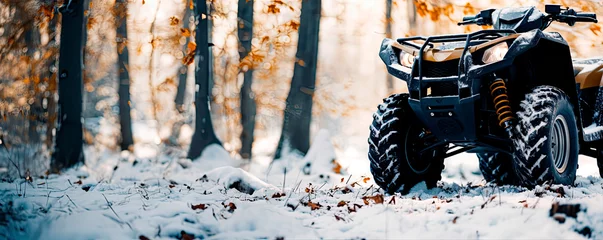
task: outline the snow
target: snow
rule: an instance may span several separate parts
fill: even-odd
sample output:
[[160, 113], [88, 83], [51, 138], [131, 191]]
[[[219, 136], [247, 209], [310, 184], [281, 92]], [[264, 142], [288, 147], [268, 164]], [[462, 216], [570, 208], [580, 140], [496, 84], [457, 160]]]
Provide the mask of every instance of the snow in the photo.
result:
[[[424, 183], [417, 185], [406, 195], [384, 195], [382, 203], [368, 197], [378, 198], [382, 193], [370, 178], [365, 152], [354, 149], [339, 151], [334, 148], [327, 131], [320, 131], [314, 139], [310, 151], [304, 158], [294, 157], [270, 165], [271, 155], [257, 155], [251, 163], [231, 158], [229, 154], [216, 144], [207, 148], [199, 159], [193, 161], [144, 145], [137, 145], [134, 153], [87, 148], [87, 165], [68, 170], [60, 175], [50, 175], [48, 179], [35, 177], [31, 183], [19, 180], [0, 183], [0, 239], [134, 239], [143, 236], [153, 239], [181, 238], [184, 234], [202, 239], [275, 239], [281, 237], [288, 239], [339, 239], [362, 238], [374, 239], [409, 238], [524, 238], [533, 239], [584, 238], [578, 231], [588, 227], [594, 239], [603, 238], [603, 181], [597, 175], [596, 159], [581, 156], [579, 174], [574, 186], [540, 186], [533, 190], [510, 186], [494, 186], [485, 184], [479, 172], [475, 155], [464, 153], [446, 160], [442, 180], [435, 189], [427, 189]], [[548, 215], [553, 202], [581, 204], [582, 210], [576, 219], [567, 217], [562, 225]], [[271, 145], [258, 142], [259, 152], [269, 153]], [[333, 159], [342, 164], [341, 174], [335, 173]]]
[[584, 134], [586, 135], [594, 133], [603, 131], [603, 126], [598, 126], [594, 123], [583, 129]]

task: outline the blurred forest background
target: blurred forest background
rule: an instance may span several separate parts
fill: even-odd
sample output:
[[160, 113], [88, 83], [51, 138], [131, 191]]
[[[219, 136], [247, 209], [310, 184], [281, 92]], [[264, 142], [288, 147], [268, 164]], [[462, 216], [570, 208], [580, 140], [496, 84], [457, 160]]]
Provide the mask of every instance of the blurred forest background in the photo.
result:
[[[481, 9], [533, 5], [543, 9], [545, 3], [555, 3], [603, 15], [603, 2], [594, 0], [571, 1], [499, 0], [458, 1], [454, 0], [223, 0], [203, 1], [194, 0], [0, 0], [0, 177], [35, 176], [70, 166], [103, 151], [129, 151], [140, 157], [149, 157], [159, 153], [195, 159], [207, 144], [220, 143], [234, 158], [249, 159], [257, 155], [280, 156], [291, 152], [304, 154], [312, 136], [322, 129], [327, 129], [338, 153], [362, 156], [366, 153], [366, 139], [373, 110], [382, 99], [392, 93], [406, 91], [405, 83], [389, 76], [377, 54], [382, 38], [469, 32], [482, 29], [476, 26], [459, 27], [455, 24], [465, 15], [475, 14]], [[571, 45], [573, 57], [580, 58], [599, 56], [603, 51], [603, 35], [600, 24], [554, 25], [548, 31], [559, 31]], [[81, 110], [81, 117], [66, 113]], [[58, 99], [65, 105], [59, 114]], [[204, 108], [206, 96], [209, 101], [209, 109]], [[76, 73], [81, 65], [81, 77]]]

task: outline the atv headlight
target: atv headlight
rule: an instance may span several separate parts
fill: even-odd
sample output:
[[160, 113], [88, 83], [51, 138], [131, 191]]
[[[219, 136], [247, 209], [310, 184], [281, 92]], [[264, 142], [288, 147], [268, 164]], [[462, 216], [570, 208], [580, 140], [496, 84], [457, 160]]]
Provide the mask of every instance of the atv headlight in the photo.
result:
[[502, 42], [502, 43], [497, 44], [490, 48], [486, 50], [485, 51], [483, 55], [482, 61], [486, 64], [493, 63], [502, 60], [508, 51], [508, 47], [506, 42]]
[[399, 56], [400, 62], [401, 65], [405, 67], [412, 68], [412, 66], [415, 60], [415, 57], [411, 54], [407, 53], [403, 51], [402, 50]]

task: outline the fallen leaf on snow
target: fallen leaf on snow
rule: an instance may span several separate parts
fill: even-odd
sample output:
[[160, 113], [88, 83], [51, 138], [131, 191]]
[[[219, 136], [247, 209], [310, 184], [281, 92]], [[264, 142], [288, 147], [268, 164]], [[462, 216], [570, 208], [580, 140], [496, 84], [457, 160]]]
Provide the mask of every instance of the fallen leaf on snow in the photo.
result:
[[181, 235], [180, 239], [183, 240], [192, 240], [194, 239], [194, 235], [190, 234], [188, 234], [184, 231], [181, 231]]
[[232, 202], [229, 203], [223, 206], [226, 208], [228, 208], [228, 211], [232, 213], [233, 212], [237, 209], [236, 205]]
[[364, 177], [362, 181], [365, 183], [366, 183], [372, 178], [368, 177]]
[[286, 194], [284, 193], [276, 192], [278, 193], [274, 193], [272, 196], [272, 198], [278, 198], [286, 196]]
[[332, 164], [334, 165], [333, 168], [333, 172], [338, 173], [336, 174], [341, 174], [342, 170], [342, 166], [335, 160], [332, 160]]
[[312, 209], [310, 210], [316, 210], [321, 208], [323, 206], [318, 203], [314, 203], [310, 201], [309, 201], [307, 205]]
[[384, 198], [382, 194], [378, 194], [374, 196], [366, 196], [362, 197], [362, 199], [365, 204], [365, 205], [369, 205], [369, 200], [371, 200], [376, 204], [383, 204], [384, 200]]
[[198, 205], [193, 205], [191, 206], [192, 210], [198, 210], [196, 209], [205, 210], [207, 208], [206, 204], [196, 204]]

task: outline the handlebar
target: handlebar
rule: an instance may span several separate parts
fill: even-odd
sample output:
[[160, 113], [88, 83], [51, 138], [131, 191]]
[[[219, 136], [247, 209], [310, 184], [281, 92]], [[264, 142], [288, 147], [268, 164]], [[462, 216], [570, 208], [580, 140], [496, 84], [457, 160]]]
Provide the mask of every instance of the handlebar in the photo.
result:
[[[598, 21], [595, 13], [587, 12], [576, 12], [575, 10], [568, 8], [562, 8], [561, 5], [545, 5], [545, 12], [549, 14], [544, 18], [546, 22], [543, 29], [549, 26], [551, 21], [556, 21], [566, 23], [572, 27], [576, 22], [588, 22], [597, 23]], [[471, 24], [482, 25], [493, 25], [492, 13], [496, 10], [492, 9], [487, 9], [489, 10], [484, 10], [474, 16], [465, 16], [462, 18], [462, 22], [459, 22], [458, 25], [467, 25]]]
[[492, 13], [496, 10], [494, 9], [486, 9], [488, 10], [483, 10], [475, 16], [464, 16], [462, 20], [464, 21], [458, 23], [459, 27], [461, 25], [476, 24], [481, 26], [482, 25], [491, 25], [492, 23]]
[[577, 22], [590, 22], [597, 23], [596, 15], [595, 13], [583, 12], [576, 12], [576, 11], [572, 9], [568, 9], [564, 11], [560, 11], [559, 13], [555, 14], [551, 14], [552, 20], [555, 20], [561, 22], [566, 23], [570, 26], [572, 26]]
[[576, 20], [580, 22], [591, 22], [596, 23], [599, 21], [596, 19], [596, 15], [595, 13], [587, 12], [583, 12], [581, 13], [576, 13]]
[[475, 20], [477, 17], [478, 16], [464, 16], [462, 20], [464, 22]]

